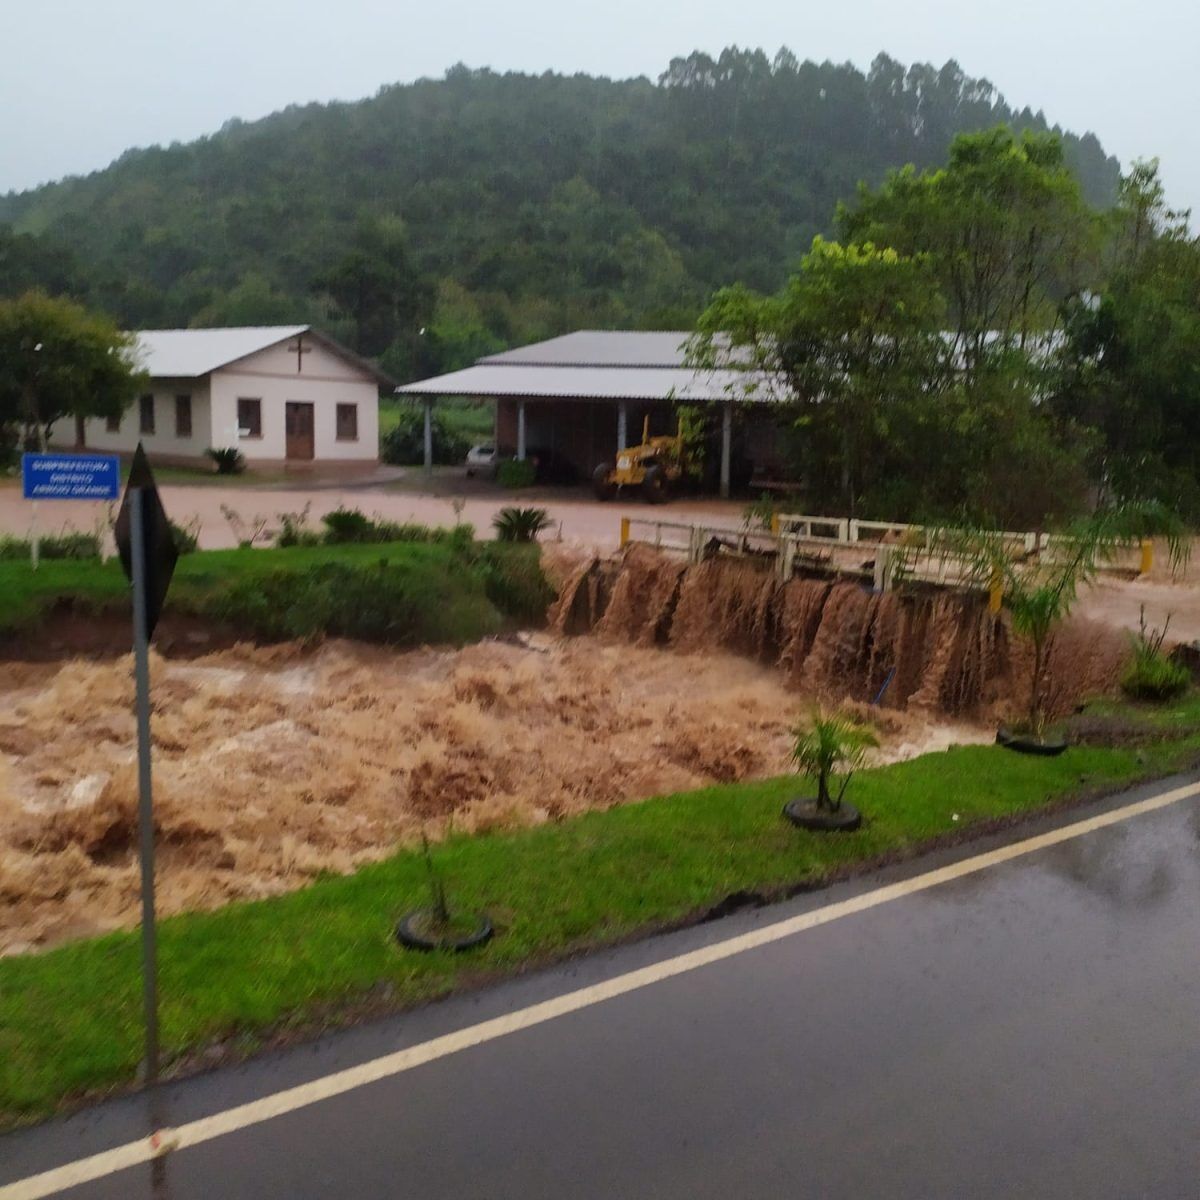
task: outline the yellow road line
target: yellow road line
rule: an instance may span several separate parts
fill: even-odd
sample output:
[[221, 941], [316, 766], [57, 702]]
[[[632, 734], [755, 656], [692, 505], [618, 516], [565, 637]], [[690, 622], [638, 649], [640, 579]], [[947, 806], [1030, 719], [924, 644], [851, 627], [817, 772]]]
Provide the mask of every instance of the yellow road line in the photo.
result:
[[0, 1187], [0, 1200], [37, 1200], [151, 1160], [165, 1152], [192, 1147], [247, 1128], [487, 1042], [512, 1034], [835, 921], [988, 869], [1200, 794], [1200, 784], [1192, 784], [939, 868], [927, 873], [767, 925], [524, 1008], [191, 1122]]

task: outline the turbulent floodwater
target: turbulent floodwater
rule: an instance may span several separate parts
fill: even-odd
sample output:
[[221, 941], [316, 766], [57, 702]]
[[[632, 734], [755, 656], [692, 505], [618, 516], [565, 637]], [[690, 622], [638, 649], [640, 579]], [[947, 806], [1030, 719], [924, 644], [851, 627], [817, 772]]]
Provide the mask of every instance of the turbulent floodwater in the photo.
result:
[[[552, 626], [563, 634], [594, 633], [597, 637], [644, 646], [662, 645], [690, 654], [722, 649], [774, 666], [796, 689], [812, 695], [870, 700], [882, 694], [885, 707], [952, 716], [965, 715], [981, 719], [1007, 714], [1027, 691], [1030, 665], [1027, 647], [1010, 633], [1007, 616], [989, 614], [983, 597], [945, 589], [873, 594], [856, 582], [804, 577], [779, 583], [768, 561], [720, 554], [692, 566], [636, 544], [622, 558], [581, 562], [563, 584], [550, 616]], [[1129, 651], [1122, 633], [1092, 622], [1075, 620], [1056, 633], [1050, 650], [1047, 703], [1051, 712], [1066, 713], [1082, 698], [1111, 688]]]
[[[853, 700], [880, 731], [882, 761], [962, 742], [990, 740], [985, 719], [1011, 708], [1029, 668], [1004, 626], [968, 597], [872, 597], [855, 585], [799, 580], [781, 586], [753, 563], [712, 561], [689, 568], [639, 548], [615, 563], [581, 565], [566, 576], [552, 619], [559, 633], [500, 639], [460, 649], [400, 653], [339, 641], [311, 651], [297, 646], [239, 647], [190, 661], [152, 659], [159, 903], [166, 914], [287, 891], [323, 871], [346, 872], [421, 837], [524, 826], [660, 794], [787, 771], [791, 729], [815, 696]], [[21, 952], [137, 922], [136, 788], [130, 659], [0, 666], [0, 954]], [[1054, 651], [1052, 702], [1059, 709], [1111, 684], [1124, 652], [1120, 634], [1083, 623], [1066, 630]], [[865, 706], [895, 667], [882, 709]]]
[[[733, 656], [680, 656], [580, 640], [564, 643], [536, 637], [451, 650], [400, 654], [335, 641], [310, 654], [293, 647], [239, 648], [185, 663], [154, 659], [156, 809], [160, 828], [159, 893], [164, 912], [218, 905], [232, 898], [265, 896], [298, 886], [320, 870], [347, 871], [427, 832], [470, 831], [526, 825], [650, 795], [781, 771], [796, 701], [770, 672]], [[136, 922], [136, 790], [130, 661], [124, 660], [44, 666], [4, 665], [8, 687], [0, 700], [0, 950], [10, 952]]]

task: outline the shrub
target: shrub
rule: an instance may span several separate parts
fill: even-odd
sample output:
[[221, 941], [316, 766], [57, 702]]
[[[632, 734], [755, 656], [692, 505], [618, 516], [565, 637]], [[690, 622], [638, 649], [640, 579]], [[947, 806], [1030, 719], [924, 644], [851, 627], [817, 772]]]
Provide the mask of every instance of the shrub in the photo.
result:
[[[38, 538], [39, 556], [44, 559], [84, 560], [101, 558], [101, 543], [98, 535], [92, 533], [64, 532], [58, 534], [42, 536]], [[31, 543], [29, 539], [10, 537], [0, 537], [0, 560], [11, 561], [31, 558]]]
[[238, 578], [206, 603], [210, 614], [266, 639], [316, 639], [328, 634], [396, 645], [417, 645], [428, 642], [462, 642], [493, 633], [501, 626], [501, 616], [487, 598], [482, 579], [473, 571], [452, 570], [452, 562], [422, 557], [411, 562], [382, 559], [367, 563], [318, 563], [303, 570], [283, 569]]
[[542, 570], [537, 546], [492, 543], [476, 543], [473, 551], [476, 567], [481, 575], [487, 598], [506, 616], [525, 622], [543, 622], [548, 606], [554, 598], [554, 592]]
[[215, 465], [217, 474], [224, 475], [232, 475], [241, 473], [245, 468], [246, 464], [244, 454], [236, 447], [215, 448], [210, 447], [205, 450], [205, 454]]
[[200, 524], [198, 518], [194, 518], [184, 526], [171, 520], [169, 523], [177, 551], [181, 555], [193, 553], [198, 549], [198, 536]]
[[321, 518], [326, 528], [323, 539], [326, 544], [411, 542], [429, 544], [443, 544], [462, 549], [472, 544], [474, 539], [474, 526], [463, 523], [451, 528], [425, 526], [418, 523], [403, 523], [368, 517], [359, 510], [340, 507]]
[[326, 528], [324, 540], [330, 544], [372, 542], [384, 540], [377, 535], [379, 526], [359, 510], [341, 507], [324, 515], [322, 522]]
[[322, 540], [321, 535], [307, 527], [308, 518], [312, 502], [308, 502], [300, 512], [287, 512], [276, 514], [281, 525], [275, 535], [274, 543], [277, 548], [286, 548], [298, 546], [310, 546], [319, 545]]
[[1185, 665], [1168, 657], [1162, 650], [1170, 620], [1169, 615], [1161, 630], [1146, 628], [1144, 604], [1140, 609], [1139, 632], [1132, 641], [1133, 660], [1121, 679], [1122, 689], [1132, 698], [1154, 702], [1164, 702], [1182, 695], [1191, 684], [1191, 673]]
[[769, 494], [763, 493], [759, 499], [749, 504], [743, 509], [742, 523], [744, 531], [758, 530], [771, 531], [778, 511], [775, 501]]
[[511, 488], [520, 488], [532, 486], [536, 480], [536, 468], [534, 463], [530, 460], [507, 459], [500, 462], [497, 468], [496, 479], [501, 486]]
[[[403, 408], [400, 413], [398, 423], [381, 438], [380, 455], [383, 462], [395, 465], [421, 465], [424, 461], [424, 414], [421, 408]], [[452, 466], [463, 461], [471, 444], [448, 427], [439, 413], [435, 410], [432, 420], [433, 463]]]
[[498, 540], [506, 542], [531, 542], [536, 540], [537, 535], [550, 524], [550, 518], [545, 509], [529, 507], [525, 508], [506, 506], [500, 510], [493, 520], [493, 524]]

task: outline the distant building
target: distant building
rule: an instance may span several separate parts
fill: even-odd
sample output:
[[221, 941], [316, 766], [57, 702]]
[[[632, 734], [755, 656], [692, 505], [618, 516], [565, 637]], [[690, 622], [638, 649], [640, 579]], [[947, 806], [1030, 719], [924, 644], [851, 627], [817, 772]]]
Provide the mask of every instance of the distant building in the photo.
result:
[[[395, 383], [357, 355], [307, 325], [287, 326], [139, 331], [136, 335], [138, 362], [150, 375], [147, 391], [117, 420], [91, 419], [84, 424], [88, 449], [131, 452], [140, 440], [158, 461], [186, 463], [203, 459], [207, 448], [238, 447], [252, 463], [369, 462], [378, 459], [378, 391]], [[75, 444], [75, 423], [66, 419], [55, 426], [51, 441], [62, 446]]]
[[[425, 402], [427, 413], [440, 397], [486, 398], [495, 401], [495, 439], [502, 452], [521, 458], [542, 448], [572, 465], [584, 481], [598, 464], [612, 462], [618, 449], [640, 441], [644, 418], [649, 418], [652, 434], [673, 433], [680, 404], [712, 407], [721, 413], [721, 435], [713, 449], [720, 490], [728, 494], [735, 455], [746, 468], [770, 469], [778, 441], [771, 412], [774, 394], [764, 379], [739, 370], [696, 370], [685, 361], [689, 332], [581, 331], [483, 358], [467, 369], [397, 387], [398, 395]], [[733, 445], [732, 420], [735, 406], [742, 410], [737, 446]], [[744, 387], [754, 377], [764, 384], [757, 393]]]

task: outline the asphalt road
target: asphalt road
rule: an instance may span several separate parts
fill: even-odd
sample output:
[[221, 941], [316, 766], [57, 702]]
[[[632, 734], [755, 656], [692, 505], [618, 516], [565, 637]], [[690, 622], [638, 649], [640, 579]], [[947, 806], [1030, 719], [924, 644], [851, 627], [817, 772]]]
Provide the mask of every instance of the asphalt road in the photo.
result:
[[[809, 929], [469, 1048], [66, 1191], [78, 1199], [381, 1197], [595, 1198], [914, 1197], [1194, 1198], [1200, 1195], [1200, 802], [1193, 798]], [[979, 845], [938, 860], [651, 941], [163, 1090], [164, 1119], [175, 1125], [729, 938], [979, 853]], [[137, 1096], [0, 1140], [0, 1186], [140, 1136], [146, 1132], [145, 1099]]]

